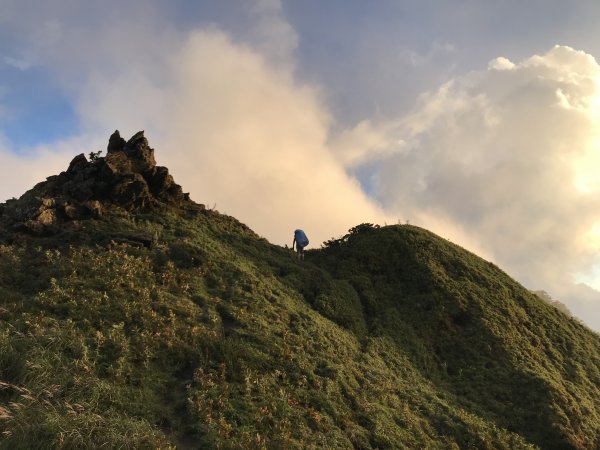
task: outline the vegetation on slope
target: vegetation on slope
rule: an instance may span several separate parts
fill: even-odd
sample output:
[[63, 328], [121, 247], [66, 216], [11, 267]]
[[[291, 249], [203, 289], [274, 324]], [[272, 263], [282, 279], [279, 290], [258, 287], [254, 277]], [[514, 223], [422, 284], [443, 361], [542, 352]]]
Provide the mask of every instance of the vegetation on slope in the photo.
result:
[[[192, 204], [161, 169], [148, 164], [140, 176], [118, 172], [133, 167], [120, 151], [144, 153], [145, 162], [153, 155], [139, 134], [130, 148], [115, 136], [111, 161], [78, 162], [81, 168], [55, 178], [2, 208], [16, 220], [0, 228], [0, 448], [257, 448], [267, 448], [590, 449], [600, 447], [600, 339], [581, 324], [540, 300], [493, 265], [431, 233], [413, 226], [378, 227], [365, 224], [309, 253], [301, 264], [290, 250], [270, 244], [234, 219]], [[68, 195], [75, 182], [94, 187], [79, 204]], [[103, 173], [102, 183], [86, 183], [81, 173]], [[98, 193], [119, 192], [102, 203]], [[171, 194], [145, 186], [165, 186]]]
[[[208, 211], [190, 219], [170, 213], [88, 221], [82, 229], [31, 241], [29, 246], [3, 245], [0, 252], [0, 283], [2, 307], [0, 366], [3, 448], [97, 448], [101, 446], [131, 448], [169, 447], [188, 448], [416, 448], [593, 448], [598, 442], [598, 339], [594, 334], [538, 300], [492, 265], [416, 227], [402, 226], [381, 228], [359, 227], [348, 236], [308, 255], [305, 264], [299, 264], [290, 251], [269, 244], [233, 219]], [[147, 247], [115, 238], [147, 236], [153, 243]]]
[[495, 266], [417, 227], [401, 226], [380, 228], [362, 224], [342, 239], [329, 242], [327, 248], [316, 255], [321, 266], [326, 267], [336, 278], [348, 281], [359, 294], [370, 334], [390, 337], [396, 346], [409, 352], [412, 364], [440, 389], [454, 394], [461, 407], [504, 428], [515, 432], [543, 448], [596, 448], [600, 443], [599, 424], [600, 365], [599, 338], [581, 324], [544, 302], [515, 282]]

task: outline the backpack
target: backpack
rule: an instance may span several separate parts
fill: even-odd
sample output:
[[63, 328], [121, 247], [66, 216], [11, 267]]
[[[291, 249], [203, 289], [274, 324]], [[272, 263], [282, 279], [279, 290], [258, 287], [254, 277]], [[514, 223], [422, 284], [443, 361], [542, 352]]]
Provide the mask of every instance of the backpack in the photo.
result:
[[306, 247], [309, 243], [309, 241], [306, 235], [302, 230], [298, 229], [294, 231], [294, 236], [297, 244], [301, 247]]

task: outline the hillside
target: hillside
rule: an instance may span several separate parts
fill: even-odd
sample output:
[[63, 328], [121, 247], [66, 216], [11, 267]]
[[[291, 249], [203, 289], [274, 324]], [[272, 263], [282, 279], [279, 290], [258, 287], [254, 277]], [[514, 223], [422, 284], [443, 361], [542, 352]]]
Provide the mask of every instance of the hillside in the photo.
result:
[[115, 132], [105, 155], [77, 156], [66, 171], [47, 179], [19, 198], [0, 205], [0, 448], [179, 448], [263, 448], [594, 449], [600, 447], [600, 338], [576, 321], [533, 295], [495, 266], [444, 239], [418, 227], [358, 225], [345, 236], [308, 252], [302, 264], [289, 249], [273, 245], [233, 218], [194, 203], [163, 167], [156, 166], [154, 152], [141, 132], [126, 142]]

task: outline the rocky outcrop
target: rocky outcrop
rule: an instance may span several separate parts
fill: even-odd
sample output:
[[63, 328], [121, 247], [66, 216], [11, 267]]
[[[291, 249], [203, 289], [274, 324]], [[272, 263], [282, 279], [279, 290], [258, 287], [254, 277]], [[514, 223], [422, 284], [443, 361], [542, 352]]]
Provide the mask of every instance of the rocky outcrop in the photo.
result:
[[196, 205], [174, 180], [166, 167], [157, 166], [153, 150], [149, 145], [143, 131], [137, 133], [126, 142], [116, 130], [110, 137], [105, 158], [100, 156], [101, 152], [91, 153], [89, 161], [83, 153], [76, 156], [69, 165], [67, 170], [40, 183], [17, 200], [12, 200], [0, 205], [0, 223], [6, 228], [33, 233], [37, 235], [52, 234], [63, 225], [87, 219], [100, 217], [107, 211], [114, 209], [124, 210], [128, 212], [150, 211], [167, 207], [183, 208], [194, 207], [201, 209], [202, 205]]

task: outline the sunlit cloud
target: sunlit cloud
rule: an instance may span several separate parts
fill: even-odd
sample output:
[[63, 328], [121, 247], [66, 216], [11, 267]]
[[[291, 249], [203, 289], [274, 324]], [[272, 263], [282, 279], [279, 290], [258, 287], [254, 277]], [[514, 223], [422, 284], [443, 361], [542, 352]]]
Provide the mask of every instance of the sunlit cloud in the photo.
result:
[[[72, 59], [64, 68], [52, 61], [46, 63], [60, 77], [74, 82], [65, 84], [74, 96], [83, 134], [77, 138], [88, 151], [102, 149], [107, 143], [99, 144], [95, 138], [102, 130], [107, 138], [117, 127], [125, 137], [143, 128], [155, 149], [159, 164], [166, 165], [194, 199], [236, 217], [273, 242], [291, 245], [291, 232], [298, 227], [305, 228], [315, 246], [330, 238], [342, 235], [351, 227], [364, 221], [382, 222], [387, 218], [382, 210], [365, 195], [358, 180], [347, 173], [328, 143], [331, 115], [320, 99], [319, 89], [297, 81], [294, 76], [293, 54], [297, 44], [295, 32], [284, 19], [279, 1], [259, 1], [250, 9], [256, 32], [251, 32], [247, 42], [241, 42], [214, 25], [189, 31], [158, 30], [154, 16], [146, 16], [132, 26], [117, 18], [102, 29], [93, 41], [82, 35], [82, 27], [61, 26], [61, 40]], [[46, 154], [33, 149], [29, 153], [37, 156], [42, 166]], [[94, 55], [93, 61], [84, 59], [87, 54]], [[76, 75], [67, 73], [74, 66]]]
[[[280, 244], [291, 243], [289, 231], [302, 226], [306, 229], [315, 245], [329, 238], [343, 234], [347, 229], [363, 221], [383, 221], [386, 215], [363, 193], [358, 182], [346, 173], [327, 146], [327, 140], [330, 118], [314, 89], [298, 84], [287, 70], [275, 67], [250, 48], [233, 43], [223, 31], [211, 30], [191, 33], [179, 53], [172, 56], [167, 86], [162, 91], [144, 80], [131, 90], [128, 77], [94, 85], [95, 94], [82, 107], [82, 113], [99, 121], [105, 116], [106, 127], [109, 121], [120, 123], [130, 130], [144, 122], [153, 128], [159, 161], [171, 169], [178, 180], [195, 200], [212, 205], [244, 221], [259, 233]], [[130, 110], [123, 110], [111, 115], [103, 113], [116, 110], [120, 102], [138, 105], [144, 112], [132, 116]]]
[[580, 156], [573, 161], [574, 177], [573, 182], [579, 192], [583, 195], [591, 195], [600, 193], [600, 179], [598, 176], [598, 168], [600, 168], [600, 135], [599, 137], [590, 139], [585, 149]]
[[493, 59], [488, 65], [488, 69], [499, 70], [510, 70], [514, 68], [515, 68], [515, 64], [511, 61], [508, 59], [504, 57], [500, 57]]
[[[567, 297], [566, 288], [577, 274], [584, 272], [597, 262], [598, 223], [600, 219], [600, 200], [597, 195], [600, 166], [598, 151], [597, 107], [599, 66], [591, 55], [570, 48], [557, 46], [543, 55], [536, 55], [519, 63], [497, 58], [486, 70], [454, 78], [436, 91], [422, 96], [420, 103], [412, 114], [398, 119], [393, 126], [382, 130], [378, 141], [404, 143], [370, 169], [376, 185], [376, 197], [388, 211], [423, 220], [422, 224], [446, 236], [454, 228], [462, 229], [473, 241], [470, 245], [480, 249], [530, 288], [543, 288]], [[576, 298], [563, 298], [573, 309], [577, 310]], [[600, 314], [596, 314], [596, 326], [600, 325]]]

